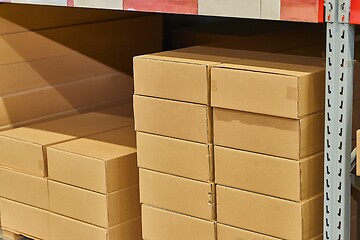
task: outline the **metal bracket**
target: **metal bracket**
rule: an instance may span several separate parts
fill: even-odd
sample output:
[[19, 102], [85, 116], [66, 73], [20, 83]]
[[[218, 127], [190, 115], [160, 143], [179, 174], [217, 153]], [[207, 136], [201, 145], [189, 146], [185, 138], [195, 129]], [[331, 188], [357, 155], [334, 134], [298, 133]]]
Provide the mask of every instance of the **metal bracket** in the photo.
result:
[[325, 21], [331, 23], [335, 21], [335, 13], [336, 9], [335, 11], [334, 1], [330, 0], [326, 0], [325, 3], [325, 9], [326, 17]]
[[[333, 22], [337, 21], [340, 23], [349, 23], [350, 17], [350, 0], [326, 0], [324, 4], [325, 4], [325, 9], [326, 17], [325, 21], [329, 23], [333, 23]], [[338, 3], [335, 2], [338, 1]]]

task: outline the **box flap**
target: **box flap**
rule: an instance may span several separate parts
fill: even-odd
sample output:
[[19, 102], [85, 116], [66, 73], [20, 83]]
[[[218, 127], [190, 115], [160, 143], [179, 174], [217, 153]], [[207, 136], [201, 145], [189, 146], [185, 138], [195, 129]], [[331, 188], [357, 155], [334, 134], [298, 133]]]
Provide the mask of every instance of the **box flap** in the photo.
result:
[[179, 176], [207, 182], [213, 179], [213, 158], [211, 149], [211, 145], [197, 143], [150, 134], [139, 132], [137, 132], [137, 141], [138, 153], [137, 151], [138, 167], [153, 170], [160, 172], [167, 173]]
[[156, 98], [146, 97], [134, 95], [135, 127], [136, 131], [140, 131], [150, 133], [177, 138], [187, 140], [203, 143], [208, 143], [212, 141], [211, 126], [211, 115], [210, 108], [204, 105], [194, 104], [176, 101], [165, 100]]
[[47, 179], [26, 174], [8, 169], [1, 167], [0, 170], [0, 196], [5, 198], [19, 202], [36, 207], [46, 210], [50, 209], [49, 208], [48, 187], [48, 183]]
[[213, 201], [214, 191], [212, 184], [188, 179], [142, 169], [140, 169], [140, 201], [145, 204], [193, 216], [208, 220], [213, 220], [214, 203]]
[[[293, 159], [300, 160], [300, 124], [299, 120], [289, 119], [251, 113], [214, 108], [214, 141], [215, 145], [234, 148], [254, 152]], [[238, 137], [240, 136], [247, 136], [245, 137]]]
[[257, 233], [245, 230], [238, 228], [232, 227], [225, 225], [221, 224], [217, 224], [217, 232], [218, 240], [237, 240], [241, 239], [248, 240], [280, 240], [280, 238], [276, 238]]
[[143, 204], [142, 207], [142, 223], [143, 239], [172, 240], [216, 240], [215, 227], [215, 223], [195, 218], [172, 212], [151, 207]]
[[15, 231], [19, 233], [23, 233], [27, 236], [33, 237], [36, 239], [49, 239], [50, 235], [49, 231], [50, 227], [49, 220], [49, 212], [41, 209], [22, 204], [12, 201], [1, 198], [0, 200], [1, 204], [1, 226], [7, 229]]
[[216, 190], [217, 192], [217, 210], [218, 222], [234, 226], [248, 230], [284, 239], [302, 240], [302, 229], [303, 221], [301, 209], [301, 204], [290, 201], [280, 199], [244, 191], [220, 186], [218, 185]]

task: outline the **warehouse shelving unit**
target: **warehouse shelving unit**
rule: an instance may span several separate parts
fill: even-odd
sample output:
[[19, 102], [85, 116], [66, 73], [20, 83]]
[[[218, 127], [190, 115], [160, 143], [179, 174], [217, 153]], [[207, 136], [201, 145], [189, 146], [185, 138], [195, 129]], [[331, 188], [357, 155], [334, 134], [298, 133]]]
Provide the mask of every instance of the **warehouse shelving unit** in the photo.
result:
[[96, 8], [155, 12], [216, 16], [279, 20], [286, 20], [302, 22], [327, 22], [327, 31], [326, 62], [327, 67], [326, 74], [325, 138], [324, 145], [325, 156], [324, 207], [324, 240], [350, 240], [350, 198], [351, 184], [359, 184], [359, 179], [351, 174], [351, 160], [355, 158], [351, 153], [352, 131], [351, 133], [352, 120], [354, 49], [354, 24], [360, 24], [360, 0], [251, 0], [180, 0], [176, 1], [160, 0], [109, 0], [105, 1], [97, 0], [0, 0], [4, 2], [36, 4], [75, 7], [92, 7]]

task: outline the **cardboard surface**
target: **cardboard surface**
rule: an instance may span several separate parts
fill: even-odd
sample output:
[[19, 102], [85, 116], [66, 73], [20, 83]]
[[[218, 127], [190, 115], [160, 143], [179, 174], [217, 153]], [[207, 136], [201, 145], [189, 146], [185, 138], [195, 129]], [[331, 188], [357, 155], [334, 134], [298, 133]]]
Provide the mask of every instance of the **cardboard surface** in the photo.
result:
[[193, 179], [207, 182], [213, 180], [213, 145], [196, 143], [177, 139], [139, 132], [137, 132], [137, 154], [138, 166], [141, 168], [147, 169]]
[[319, 152], [323, 149], [324, 129], [324, 113], [321, 112], [310, 115], [299, 120], [283, 118], [265, 115], [237, 111], [214, 108], [214, 141], [215, 145], [223, 146], [248, 151], [298, 160], [302, 158], [313, 154]]
[[81, 239], [94, 240], [141, 240], [141, 219], [137, 218], [116, 226], [106, 229], [102, 228], [89, 224], [73, 219], [62, 216], [54, 213], [50, 213], [50, 236], [52, 240], [77, 240]]
[[143, 239], [170, 240], [216, 240], [215, 226], [214, 222], [207, 221], [160, 209], [151, 207], [143, 204], [142, 207], [142, 219]]
[[[160, 42], [162, 38], [162, 17], [156, 15], [133, 18], [80, 25], [34, 31], [30, 31], [4, 35], [0, 36], [0, 51], [5, 54], [0, 58], [0, 65], [20, 62], [52, 57], [64, 55], [73, 53], [73, 49], [79, 52], [113, 48], [121, 46], [125, 46], [142, 42], [144, 38], [149, 39], [158, 39]], [[127, 31], [126, 37], [122, 34], [122, 30]], [[129, 24], [137, 27], [128, 28]], [[114, 31], [115, 28], [119, 31]]]
[[257, 58], [260, 60], [246, 61], [238, 61], [238, 63], [228, 64], [213, 67], [211, 70], [211, 105], [215, 107], [284, 117], [298, 119], [306, 115], [320, 111], [324, 109], [325, 66], [320, 66], [324, 63], [322, 58], [314, 58], [298, 56], [275, 54], [270, 54], [263, 56]]
[[139, 189], [138, 185], [133, 186], [128, 188], [105, 195], [60, 183], [49, 180], [49, 189], [50, 211], [82, 221], [101, 227], [106, 228], [121, 224], [132, 219], [140, 216]]
[[118, 128], [131, 125], [133, 124], [133, 119], [119, 116], [93, 112], [91, 113], [83, 114], [51, 121], [20, 128], [4, 131], [0, 133], [0, 161], [1, 165], [9, 167], [40, 176], [45, 176], [47, 173], [46, 164], [46, 156], [44, 151], [44, 147], [61, 142], [75, 139]]
[[27, 236], [30, 236], [36, 239], [41, 239], [46, 240], [50, 239], [50, 235], [49, 231], [50, 227], [49, 222], [49, 215], [48, 211], [43, 210], [19, 203], [1, 198], [0, 200], [1, 206], [1, 226], [7, 229], [12, 230], [18, 233], [22, 233]]
[[54, 86], [48, 86], [44, 88], [38, 88], [18, 94], [11, 94], [0, 98], [0, 127], [23, 122], [42, 117], [72, 110], [75, 110], [104, 103], [114, 102], [131, 96], [133, 84], [132, 77], [127, 74], [120, 73], [113, 74], [92, 78]]
[[215, 189], [214, 184], [197, 181], [156, 172], [143, 169], [140, 169], [140, 199], [141, 203], [184, 214], [208, 220], [215, 220], [215, 202], [214, 204], [215, 196]]
[[47, 148], [48, 170], [49, 179], [105, 194], [138, 184], [138, 172], [136, 158], [136, 143], [134, 126], [130, 126], [115, 130], [70, 141], [63, 143], [57, 144]]
[[135, 126], [135, 130], [150, 133], [177, 138], [202, 143], [208, 143], [212, 142], [212, 113], [210, 107], [203, 105], [161, 99], [134, 95], [134, 106]]
[[210, 70], [211, 66], [225, 62], [231, 62], [243, 58], [248, 58], [253, 56], [265, 54], [263, 53], [221, 48], [215, 47], [198, 46], [141, 56], [134, 57], [134, 66], [135, 94], [139, 95], [156, 97], [174, 100], [203, 104], [210, 104]]
[[323, 195], [319, 195], [315, 197], [299, 203], [294, 202], [235, 189], [224, 187], [218, 185], [216, 189], [217, 195], [217, 217], [218, 222], [248, 230], [283, 239], [289, 239], [300, 240], [313, 238], [321, 234], [323, 226]]
[[9, 169], [1, 167], [0, 170], [0, 197], [23, 203], [32, 206], [46, 210], [50, 209], [49, 208], [48, 185], [47, 179], [40, 177], [30, 175], [19, 172]]
[[[24, 31], [42, 29], [81, 24], [94, 22], [114, 20], [115, 19], [121, 19], [139, 16], [142, 14], [129, 12], [121, 12], [101, 10], [83, 9], [57, 8], [46, 6], [23, 5], [1, 4], [0, 9], [0, 15], [3, 19], [0, 19], [0, 34], [5, 34]], [[42, 16], [41, 20], [38, 16]]]
[[238, 240], [242, 239], [247, 240], [280, 240], [280, 238], [276, 238], [268, 236], [253, 232], [245, 230], [238, 228], [232, 227], [225, 225], [221, 224], [217, 224], [217, 239], [220, 240]]
[[215, 157], [215, 165], [216, 175], [215, 183], [222, 185], [237, 188], [249, 191], [291, 200], [296, 201], [301, 201], [319, 194], [323, 192], [324, 180], [318, 176], [323, 176], [324, 169], [323, 165], [324, 159], [323, 153], [316, 154], [297, 161], [265, 155], [216, 146], [214, 151]]

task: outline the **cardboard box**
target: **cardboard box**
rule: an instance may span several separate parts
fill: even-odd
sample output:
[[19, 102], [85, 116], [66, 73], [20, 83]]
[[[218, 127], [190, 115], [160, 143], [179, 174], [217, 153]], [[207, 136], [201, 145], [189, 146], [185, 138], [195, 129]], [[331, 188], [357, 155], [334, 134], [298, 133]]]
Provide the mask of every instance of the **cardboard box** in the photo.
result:
[[143, 239], [170, 240], [168, 239], [175, 240], [216, 240], [215, 223], [208, 221], [172, 212], [151, 207], [143, 204], [142, 207], [142, 221]]
[[321, 151], [324, 144], [324, 112], [315, 113], [298, 120], [251, 113], [217, 108], [214, 108], [214, 141], [215, 145], [234, 148], [242, 150], [282, 157], [292, 159], [300, 160], [300, 159]]
[[83, 189], [49, 180], [49, 193], [50, 211], [59, 214], [92, 224], [100, 227], [107, 228], [124, 223], [140, 216], [139, 190], [139, 186], [137, 185], [107, 194], [101, 194]]
[[143, 169], [140, 169], [140, 202], [144, 204], [192, 216], [211, 221], [215, 219], [215, 184], [202, 182], [161, 173]]
[[119, 116], [93, 112], [91, 113], [83, 114], [51, 121], [5, 131], [0, 133], [0, 164], [9, 167], [40, 176], [47, 176], [47, 161], [45, 147], [58, 143], [103, 132], [133, 124], [133, 119]]
[[141, 219], [137, 218], [116, 226], [109, 228], [102, 228], [92, 225], [73, 219], [52, 213], [50, 213], [50, 238], [53, 240], [78, 240], [82, 239], [93, 240], [141, 240]]
[[48, 183], [48, 180], [44, 178], [26, 174], [9, 169], [0, 167], [0, 197], [22, 203], [39, 208], [46, 210], [49, 210]]
[[220, 48], [214, 47], [199, 46], [141, 56], [134, 57], [134, 64], [135, 94], [139, 95], [156, 97], [174, 100], [203, 104], [210, 104], [210, 70], [211, 66], [225, 62], [230, 62], [238, 60], [240, 58], [249, 58], [253, 56], [266, 54], [264, 53]]
[[[71, 54], [36, 60], [5, 65], [0, 65], [0, 83], [2, 87], [0, 90], [0, 95], [2, 96], [14, 93], [24, 93], [21, 91], [45, 87], [55, 86], [61, 84], [98, 77], [103, 77], [120, 72], [124, 74], [132, 72], [132, 60], [133, 56], [153, 51], [161, 51], [161, 41], [159, 40], [140, 44], [130, 45], [114, 48], [83, 53], [79, 53], [74, 50]], [[133, 93], [133, 89], [129, 89], [129, 93]], [[130, 87], [133, 87], [132, 79]]]
[[[81, 24], [94, 22], [114, 20], [115, 19], [121, 19], [145, 15], [140, 13], [128, 12], [124, 12], [100, 10], [63, 8], [56, 8], [48, 6], [21, 5], [19, 4], [15, 5], [9, 4], [1, 4], [0, 9], [0, 15], [3, 19], [0, 19], [0, 34], [5, 34], [23, 31], [42, 29]], [[43, 17], [40, 19], [37, 17], [39, 16]]]
[[252, 240], [280, 240], [280, 238], [276, 238], [253, 232], [229, 226], [222, 224], [216, 224], [217, 230], [217, 240], [238, 240], [242, 239], [247, 240], [251, 239]]
[[215, 183], [222, 185], [237, 188], [249, 191], [291, 200], [298, 202], [310, 198], [323, 192], [324, 182], [323, 178], [319, 177], [324, 175], [324, 153], [315, 154], [297, 161], [266, 155], [254, 153], [216, 146], [214, 151], [215, 155], [215, 165], [216, 175]]
[[49, 179], [75, 186], [105, 194], [138, 184], [138, 171], [136, 157], [136, 138], [134, 126], [129, 126], [123, 128], [66, 142], [54, 145], [47, 148], [48, 171]]
[[50, 86], [43, 88], [39, 88], [24, 92], [21, 94], [17, 93], [5, 96], [0, 99], [0, 127], [5, 127], [13, 124], [25, 122], [33, 119], [68, 111], [97, 105], [101, 103], [111, 103], [131, 96], [131, 91], [133, 82], [131, 76], [121, 73], [117, 73], [100, 77], [77, 81], [65, 84], [61, 84], [54, 86]]
[[323, 229], [323, 194], [322, 194], [299, 203], [249, 192], [221, 186], [218, 185], [216, 189], [217, 197], [217, 218], [218, 222], [224, 224], [267, 235], [283, 239], [292, 239], [297, 240], [310, 239], [321, 234]]
[[[157, 40], [161, 41], [162, 37], [162, 17], [158, 15], [150, 15], [141, 17], [94, 23], [57, 28], [40, 30], [32, 32], [30, 31], [4, 35], [0, 36], [0, 52], [4, 53], [0, 59], [0, 65], [52, 57], [64, 55], [73, 53], [73, 50], [80, 52], [113, 48], [139, 43], [143, 43], [143, 39]], [[123, 31], [128, 33], [124, 36]], [[130, 24], [133, 27], [129, 28]]]
[[212, 143], [212, 113], [211, 108], [205, 105], [195, 104], [148, 97], [134, 95], [134, 102], [135, 130], [138, 131], [150, 133], [177, 138], [202, 143]]
[[221, 108], [271, 115], [284, 117], [298, 119], [310, 114], [323, 110], [325, 105], [324, 101], [325, 97], [325, 66], [322, 58], [315, 58], [289, 55], [273, 54], [260, 56], [255, 60], [241, 60], [235, 63], [229, 64], [222, 64], [211, 69], [211, 106]]
[[157, 135], [137, 132], [137, 159], [139, 168], [147, 169], [193, 179], [206, 182], [213, 181], [214, 179], [213, 146], [210, 144], [204, 144], [181, 140], [179, 139], [164, 137]]
[[50, 239], [50, 235], [49, 212], [44, 210], [19, 203], [12, 201], [4, 199], [0, 199], [1, 207], [1, 227], [14, 232], [36, 239], [41, 239], [46, 240]]

